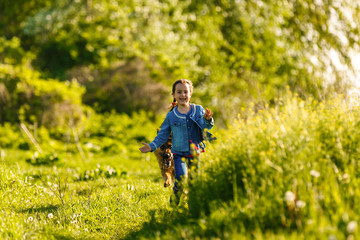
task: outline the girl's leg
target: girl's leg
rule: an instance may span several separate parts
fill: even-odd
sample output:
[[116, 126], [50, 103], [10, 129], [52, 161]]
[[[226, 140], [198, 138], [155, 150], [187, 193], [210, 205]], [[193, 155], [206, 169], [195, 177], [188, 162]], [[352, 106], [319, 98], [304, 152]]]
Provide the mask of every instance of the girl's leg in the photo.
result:
[[174, 189], [174, 193], [178, 191], [181, 187], [181, 183], [183, 179], [187, 177], [187, 166], [186, 161], [184, 157], [178, 155], [174, 155], [174, 159], [175, 177], [175, 181], [173, 191]]
[[[178, 205], [182, 189], [182, 183], [187, 176], [187, 163], [186, 165], [187, 159], [183, 157], [178, 155], [174, 155], [174, 159], [175, 177], [175, 181], [173, 189], [174, 194], [175, 198], [174, 200]], [[172, 202], [171, 198], [170, 201], [171, 202]]]
[[[189, 186], [190, 186], [192, 180], [196, 180], [196, 177], [200, 168], [200, 156], [198, 156], [194, 158], [190, 157], [190, 158], [177, 155], [174, 155], [175, 180], [173, 190], [176, 204], [180, 203], [179, 202], [182, 191], [182, 187], [183, 183], [188, 176], [188, 168], [190, 169], [189, 172], [189, 181], [190, 179]], [[172, 202], [171, 200], [170, 198], [170, 202]]]

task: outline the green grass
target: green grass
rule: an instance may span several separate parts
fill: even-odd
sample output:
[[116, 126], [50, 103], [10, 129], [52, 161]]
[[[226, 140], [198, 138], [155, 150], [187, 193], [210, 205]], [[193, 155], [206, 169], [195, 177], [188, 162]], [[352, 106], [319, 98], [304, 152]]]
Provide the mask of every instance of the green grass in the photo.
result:
[[[149, 211], [170, 212], [168, 201], [171, 189], [164, 189], [156, 160], [152, 155], [143, 156], [139, 154], [137, 159], [127, 160], [118, 155], [109, 155], [95, 154], [90, 158], [84, 161], [78, 156], [67, 156], [67, 160], [62, 160], [61, 164], [50, 166], [32, 166], [24, 160], [29, 156], [26, 152], [10, 149], [2, 149], [2, 153], [0, 177], [1, 212], [0, 225], [0, 235], [2, 239], [20, 239], [24, 238], [49, 239], [95, 239], [124, 238], [129, 234], [140, 229], [141, 225], [151, 217]], [[84, 181], [77, 180], [78, 173], [82, 171], [99, 169], [99, 166], [115, 166], [118, 172], [124, 173], [110, 178], [103, 175], [97, 176], [94, 180]]]

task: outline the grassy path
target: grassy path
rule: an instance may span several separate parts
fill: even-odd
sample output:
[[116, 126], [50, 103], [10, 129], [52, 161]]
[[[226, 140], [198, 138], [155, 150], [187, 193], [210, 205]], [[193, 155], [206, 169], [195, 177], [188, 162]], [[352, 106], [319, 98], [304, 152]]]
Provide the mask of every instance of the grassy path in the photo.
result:
[[0, 224], [0, 238], [5, 239], [128, 239], [138, 238], [149, 234], [148, 229], [150, 225], [153, 231], [157, 221], [172, 212], [167, 201], [172, 190], [163, 187], [160, 173], [155, 158], [151, 155], [142, 156], [140, 153], [136, 161], [116, 156], [96, 154], [84, 162], [79, 156], [60, 156], [61, 161], [52, 166], [42, 165], [33, 166], [24, 160], [29, 156], [23, 151], [5, 149], [2, 154], [0, 180], [1, 211]]

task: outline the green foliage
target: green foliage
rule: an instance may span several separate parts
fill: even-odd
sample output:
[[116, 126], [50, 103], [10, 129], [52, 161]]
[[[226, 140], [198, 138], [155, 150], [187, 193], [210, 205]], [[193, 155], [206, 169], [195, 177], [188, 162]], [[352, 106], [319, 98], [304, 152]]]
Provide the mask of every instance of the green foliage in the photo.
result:
[[22, 32], [21, 25], [26, 19], [29, 16], [36, 13], [39, 9], [48, 5], [52, 2], [51, 1], [39, 0], [14, 0], [10, 3], [5, 1], [0, 2], [0, 35], [5, 37], [10, 38], [14, 36], [23, 36]]
[[48, 165], [50, 166], [56, 164], [60, 159], [57, 155], [56, 153], [50, 153], [40, 154], [37, 152], [35, 152], [30, 158], [26, 159], [26, 162], [30, 164], [35, 166], [42, 165]]
[[22, 136], [18, 128], [17, 128], [9, 123], [5, 123], [4, 125], [0, 125], [0, 148], [15, 148], [19, 146], [21, 144], [25, 143], [25, 140]]
[[[22, 26], [25, 34], [33, 43], [33, 48], [37, 55], [34, 65], [47, 76], [63, 79], [72, 68], [86, 65], [93, 69], [102, 68], [112, 70], [118, 61], [129, 62], [136, 58], [145, 62], [151, 78], [168, 85], [177, 78], [190, 78], [195, 82], [196, 90], [193, 99], [206, 105], [211, 105], [216, 113], [226, 122], [233, 116], [232, 106], [239, 105], [244, 106], [253, 101], [262, 102], [272, 101], [286, 92], [286, 85], [303, 97], [309, 95], [322, 100], [335, 85], [338, 91], [343, 91], [343, 75], [331, 58], [331, 52], [337, 53], [340, 61], [352, 69], [350, 56], [351, 52], [358, 52], [358, 41], [359, 7], [355, 7], [351, 1], [334, 2], [324, 1], [313, 2], [305, 1], [280, 2], [276, 1], [213, 1], [201, 2], [168, 0], [164, 1], [110, 1], [106, 0], [74, 1], [54, 1], [29, 16]], [[123, 111], [112, 99], [113, 92], [106, 93], [106, 89], [119, 90], [119, 95], [125, 96], [125, 102], [129, 103], [127, 92], [123, 89], [135, 87], [134, 93], [143, 94], [142, 82], [137, 80], [137, 73], [128, 72], [129, 78], [135, 77], [134, 84], [130, 84], [120, 76], [109, 77], [95, 76], [94, 84], [87, 85], [88, 94], [85, 98], [91, 103], [98, 102], [100, 111], [112, 109]], [[105, 80], [108, 87], [98, 91], [95, 89]], [[149, 109], [146, 96], [143, 102], [139, 101], [145, 109]], [[152, 90], [162, 95], [163, 88], [157, 88]], [[132, 111], [137, 107], [124, 110]]]
[[66, 74], [68, 79], [75, 79], [86, 88], [86, 92], [83, 97], [83, 103], [89, 105], [99, 112], [110, 112], [114, 109], [116, 112], [129, 114], [143, 109], [157, 113], [163, 113], [167, 108], [172, 100], [168, 89], [162, 84], [154, 80], [151, 73], [151, 67], [146, 66], [146, 62], [138, 58], [122, 62], [115, 63], [110, 67], [93, 69], [85, 67], [74, 68]]
[[[202, 234], [223, 238], [227, 234], [246, 234], [250, 231], [272, 232], [298, 230], [304, 236], [310, 235], [314, 232], [324, 237], [332, 234], [346, 236], [350, 234], [346, 228], [350, 221], [358, 221], [359, 210], [356, 206], [359, 182], [358, 178], [359, 134], [359, 107], [349, 108], [341, 97], [329, 100], [324, 104], [311, 99], [304, 101], [295, 96], [276, 100], [276, 108], [267, 108], [256, 113], [251, 110], [242, 113], [245, 118], [239, 118], [232, 127], [220, 134], [221, 142], [211, 146], [210, 156], [206, 157], [204, 172], [190, 189], [189, 208], [197, 219], [205, 218], [207, 224]], [[319, 233], [320, 226], [327, 226], [328, 230]]]
[[32, 69], [28, 66], [30, 54], [24, 52], [20, 46], [19, 39], [15, 38], [9, 41], [1, 37], [0, 46], [6, 55], [3, 59], [4, 63], [0, 65], [0, 107], [0, 123], [25, 121], [35, 123], [49, 127], [62, 126], [69, 124], [74, 124], [80, 120], [83, 116], [82, 102], [81, 97], [84, 92], [84, 88], [75, 82], [60, 82], [54, 79], [42, 79], [39, 72]]
[[[83, 137], [87, 136], [89, 138], [95, 138], [99, 137], [101, 141], [103, 137], [107, 137], [118, 140], [120, 142], [122, 142], [127, 145], [142, 141], [149, 142], [156, 134], [156, 130], [160, 125], [163, 120], [164, 120], [165, 116], [163, 118], [155, 116], [154, 114], [146, 112], [142, 112], [134, 113], [131, 116], [127, 114], [118, 114], [114, 112], [109, 113], [101, 114], [94, 114], [90, 117], [88, 122], [83, 131]], [[142, 126], [139, 129], [138, 126]]]

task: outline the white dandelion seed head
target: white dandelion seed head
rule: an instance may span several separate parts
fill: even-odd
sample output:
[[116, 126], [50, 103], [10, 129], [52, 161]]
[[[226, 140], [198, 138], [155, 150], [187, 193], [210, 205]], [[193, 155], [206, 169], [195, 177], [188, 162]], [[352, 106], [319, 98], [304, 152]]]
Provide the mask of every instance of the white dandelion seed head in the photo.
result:
[[300, 209], [305, 207], [306, 205], [307, 204], [303, 201], [301, 200], [297, 200], [299, 201], [296, 201], [296, 207]]
[[48, 216], [49, 219], [53, 219], [54, 217], [52, 213], [49, 213]]
[[348, 223], [347, 228], [347, 232], [350, 233], [354, 233], [357, 227], [357, 223], [356, 221], [352, 221]]
[[319, 172], [315, 170], [311, 170], [310, 173], [311, 176], [315, 178], [317, 178], [321, 175], [320, 174]]
[[31, 217], [28, 217], [28, 221], [31, 222], [33, 221], [33, 217], [29, 216]]
[[336, 236], [334, 235], [330, 235], [328, 238], [328, 240], [337, 240]]
[[293, 202], [295, 200], [295, 196], [293, 192], [289, 191], [288, 190], [285, 194], [285, 200], [288, 202]]

